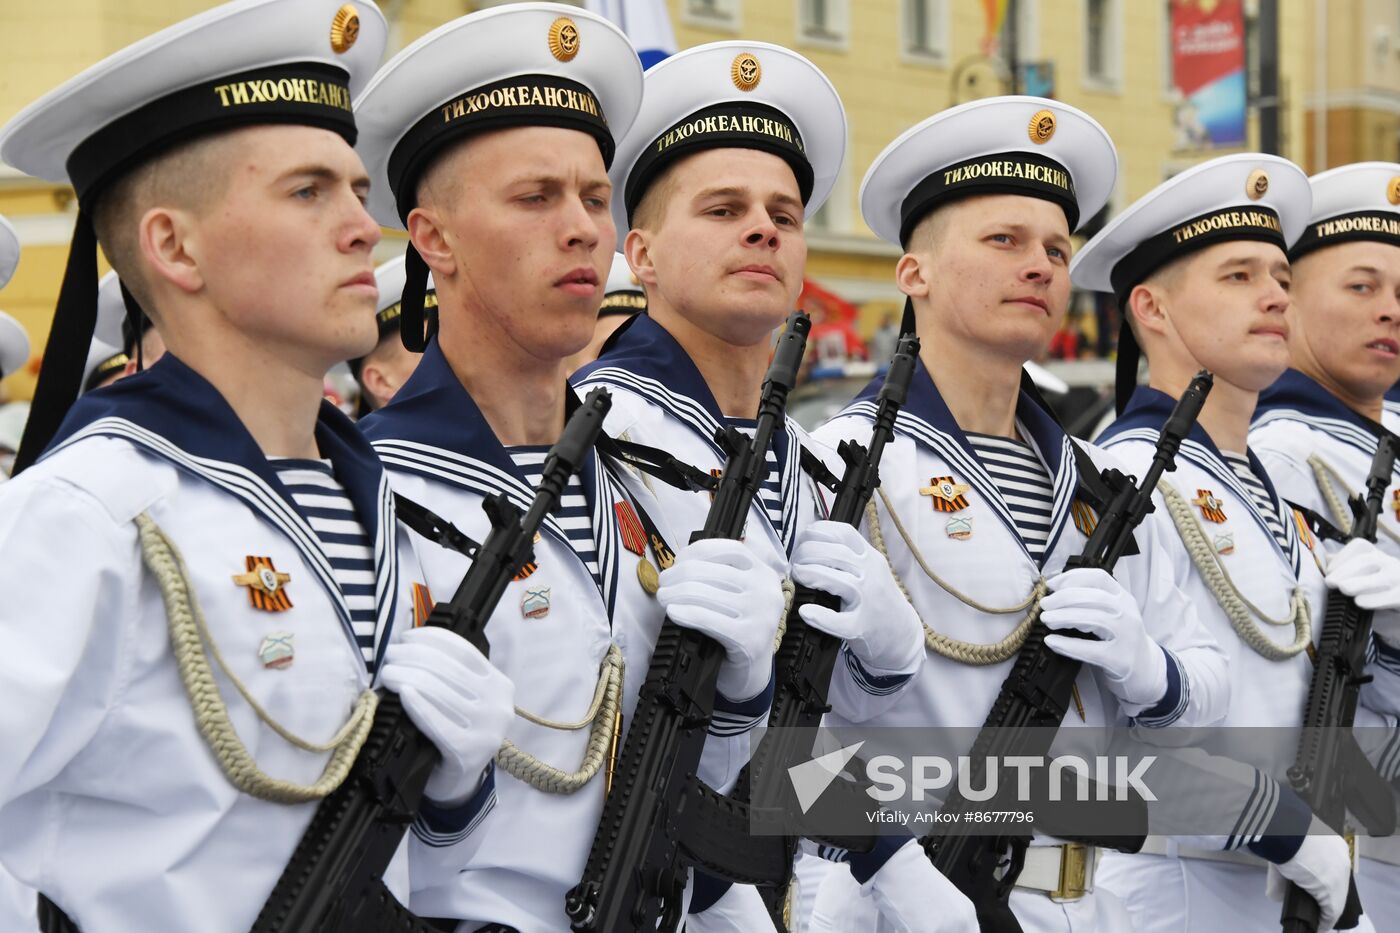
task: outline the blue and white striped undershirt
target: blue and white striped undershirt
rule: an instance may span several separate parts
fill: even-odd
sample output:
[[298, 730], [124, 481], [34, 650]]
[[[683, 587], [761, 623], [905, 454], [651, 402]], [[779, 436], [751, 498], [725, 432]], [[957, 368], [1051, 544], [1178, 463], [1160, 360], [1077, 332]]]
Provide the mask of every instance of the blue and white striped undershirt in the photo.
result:
[[[591, 514], [581, 481], [578, 473], [572, 473], [569, 479], [559, 503], [551, 514], [567, 536], [573, 549], [584, 563], [598, 586], [603, 588], [598, 561], [598, 553], [591, 521]], [[507, 448], [512, 460], [530, 486], [537, 489], [542, 479], [544, 463], [550, 450], [549, 446], [523, 445]]]
[[373, 665], [376, 624], [375, 571], [373, 544], [342, 485], [336, 479], [329, 461], [285, 458], [270, 460], [271, 465], [320, 540], [350, 613], [353, 632], [366, 664]]
[[[783, 510], [781, 470], [774, 447], [771, 442], [765, 453], [766, 465], [765, 478], [758, 492], [759, 498], [772, 525], [781, 538], [783, 530]], [[725, 421], [748, 436], [752, 438], [757, 423], [752, 419], [729, 418]]]
[[968, 432], [966, 436], [1011, 513], [1016, 528], [1030, 555], [1037, 565], [1042, 564], [1052, 528], [1053, 489], [1047, 469], [1029, 445], [1017, 439]]
[[1257, 509], [1264, 518], [1269, 530], [1274, 536], [1282, 551], [1291, 557], [1295, 557], [1277, 506], [1260, 480], [1255, 474], [1247, 457], [1233, 452], [1221, 451], [1222, 457], [1248, 491]]

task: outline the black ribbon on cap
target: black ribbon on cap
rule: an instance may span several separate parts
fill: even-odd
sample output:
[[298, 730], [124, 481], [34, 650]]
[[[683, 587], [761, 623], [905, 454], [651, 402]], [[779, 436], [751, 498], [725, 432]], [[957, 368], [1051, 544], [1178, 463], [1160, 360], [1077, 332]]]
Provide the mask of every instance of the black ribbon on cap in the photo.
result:
[[1078, 226], [1079, 208], [1072, 176], [1066, 167], [1054, 159], [1032, 152], [1009, 152], [983, 155], [941, 168], [933, 172], [912, 188], [901, 204], [900, 242], [906, 246], [914, 227], [935, 208], [954, 200], [977, 195], [1006, 194], [1035, 197], [1055, 203], [1064, 210], [1071, 231]]
[[1129, 299], [1134, 288], [1167, 264], [1185, 256], [1221, 242], [1243, 240], [1273, 243], [1283, 250], [1287, 250], [1278, 214], [1271, 207], [1259, 206], [1235, 206], [1213, 210], [1189, 219], [1143, 241], [1114, 265], [1110, 280], [1121, 316], [1115, 372], [1115, 398], [1118, 413], [1124, 410], [1136, 387], [1141, 350], [1129, 324]]
[[1315, 250], [1347, 242], [1372, 241], [1400, 247], [1400, 214], [1393, 211], [1359, 211], [1340, 215], [1309, 224], [1289, 252], [1290, 260], [1294, 261]]
[[[96, 258], [97, 238], [88, 213], [80, 207], [53, 322], [45, 346], [42, 363], [29, 414], [11, 474], [16, 476], [37, 460], [57, 431], [68, 410], [78, 396], [83, 380], [87, 349], [90, 345], [97, 318], [98, 280]], [[83, 352], [75, 352], [76, 342], [81, 337]]]
[[424, 306], [429, 268], [410, 241], [405, 254], [405, 282], [401, 300], [401, 318], [400, 327], [401, 339], [405, 348], [414, 353], [423, 353], [428, 341], [436, 331], [436, 318], [431, 322], [431, 326], [425, 327], [426, 316]]
[[796, 178], [802, 203], [807, 204], [814, 186], [814, 172], [806, 153], [801, 135], [793, 121], [774, 107], [753, 102], [727, 101], [698, 110], [678, 121], [658, 136], [645, 148], [629, 171], [624, 190], [624, 202], [629, 222], [650, 185], [675, 159], [700, 150], [718, 148], [749, 148], [774, 154], [788, 163]]

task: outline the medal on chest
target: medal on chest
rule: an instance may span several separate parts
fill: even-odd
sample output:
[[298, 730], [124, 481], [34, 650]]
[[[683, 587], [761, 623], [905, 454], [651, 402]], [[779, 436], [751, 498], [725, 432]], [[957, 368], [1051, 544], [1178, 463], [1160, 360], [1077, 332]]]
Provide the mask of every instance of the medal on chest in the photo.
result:
[[1218, 524], [1224, 523], [1227, 519], [1223, 509], [1223, 502], [1209, 490], [1197, 488], [1197, 497], [1190, 502], [1200, 508], [1202, 515], [1207, 521]]
[[952, 476], [931, 477], [929, 485], [919, 489], [919, 494], [930, 496], [933, 509], [940, 512], [956, 512], [967, 508], [969, 504], [966, 495], [971, 489], [970, 484], [956, 482]]
[[293, 607], [284, 586], [290, 582], [290, 575], [277, 571], [270, 557], [254, 556], [249, 555], [245, 559], [247, 572], [231, 576], [233, 581], [238, 586], [247, 587], [251, 606], [256, 609], [271, 612], [283, 612]]

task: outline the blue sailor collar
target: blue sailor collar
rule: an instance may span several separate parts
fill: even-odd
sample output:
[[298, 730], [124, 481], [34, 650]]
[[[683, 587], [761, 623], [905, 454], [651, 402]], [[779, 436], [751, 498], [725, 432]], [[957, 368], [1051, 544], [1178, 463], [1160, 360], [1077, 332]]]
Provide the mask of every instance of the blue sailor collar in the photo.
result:
[[1353, 410], [1312, 378], [1295, 369], [1288, 369], [1273, 385], [1261, 393], [1254, 417], [1255, 422], [1274, 412], [1293, 411], [1308, 416], [1342, 421], [1363, 429], [1374, 436], [1385, 429], [1374, 421]]
[[[342, 616], [342, 620], [353, 640], [349, 612], [319, 538], [268, 460], [234, 410], [212, 384], [169, 352], [149, 369], [80, 398], [67, 415], [44, 457], [84, 437], [99, 435], [125, 438], [181, 469], [235, 494], [293, 542], [313, 569]], [[377, 632], [372, 657], [365, 657], [372, 671], [382, 655], [396, 607], [398, 565], [392, 499], [382, 463], [351, 420], [329, 402], [322, 401], [314, 431], [320, 456], [328, 460], [374, 546], [377, 579], [387, 585], [377, 586]]]
[[[1257, 510], [1253, 498], [1236, 475], [1213, 440], [1198, 421], [1193, 424], [1178, 454], [1210, 474], [1224, 486], [1230, 488], [1286, 559], [1291, 563], [1296, 577], [1300, 569], [1300, 555], [1295, 527], [1288, 510], [1281, 508], [1281, 500], [1264, 466], [1251, 449], [1244, 452], [1254, 474], [1266, 491], [1276, 510], [1287, 537], [1287, 547], [1276, 540], [1265, 519]], [[1162, 391], [1138, 385], [1121, 415], [1101, 433], [1096, 442], [1104, 446], [1131, 432], [1143, 432], [1136, 436], [1155, 441], [1177, 401]]]
[[[1014, 519], [972, 445], [948, 408], [923, 360], [918, 358], [907, 399], [898, 416], [895, 430], [932, 449], [976, 486], [1017, 541], [1021, 540]], [[1016, 423], [1047, 468], [1052, 479], [1054, 496], [1051, 517], [1052, 532], [1045, 549], [1046, 556], [1052, 553], [1062, 532], [1079, 484], [1078, 467], [1071, 448], [1072, 441], [1051, 414], [1033, 397], [1023, 389], [1017, 398]], [[860, 392], [847, 411], [873, 417], [883, 377], [876, 377]]]
[[[611, 383], [631, 389], [662, 408], [704, 441], [721, 461], [727, 456], [715, 439], [717, 429], [735, 420], [725, 417], [700, 371], [676, 338], [642, 311], [620, 329], [596, 361], [582, 368], [570, 378], [577, 387]], [[789, 553], [795, 541], [801, 448], [790, 419], [786, 419], [784, 430], [772, 433], [772, 448], [779, 466], [783, 513], [781, 526], [773, 529]]]
[[[520, 509], [528, 508], [536, 493], [495, 434], [481, 410], [452, 369], [435, 335], [428, 343], [417, 368], [389, 404], [360, 420], [359, 426], [385, 464], [482, 495], [501, 493]], [[609, 474], [602, 459], [590, 450], [579, 474], [591, 517], [603, 586], [602, 595], [610, 610], [616, 600], [618, 569], [616, 514], [611, 504], [627, 497], [619, 481]], [[545, 516], [544, 529], [574, 551], [567, 535], [554, 516]]]

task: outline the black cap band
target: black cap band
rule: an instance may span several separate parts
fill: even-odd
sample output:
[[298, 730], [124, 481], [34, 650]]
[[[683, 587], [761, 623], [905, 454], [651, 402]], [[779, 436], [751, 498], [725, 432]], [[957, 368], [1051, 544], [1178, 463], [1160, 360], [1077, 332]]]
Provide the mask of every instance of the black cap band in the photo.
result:
[[814, 172], [806, 154], [802, 137], [793, 121], [774, 107], [757, 103], [733, 101], [709, 106], [693, 113], [671, 126], [644, 149], [629, 172], [624, 193], [624, 203], [629, 221], [650, 185], [669, 164], [682, 156], [705, 149], [722, 148], [744, 148], [760, 150], [780, 157], [790, 166], [796, 178], [803, 203], [809, 201], [814, 183]]
[[1316, 250], [1341, 243], [1360, 241], [1373, 241], [1400, 247], [1400, 215], [1393, 211], [1361, 211], [1345, 214], [1309, 224], [1289, 253], [1291, 261]]
[[1121, 308], [1125, 305], [1131, 290], [1164, 265], [1191, 253], [1220, 242], [1235, 240], [1250, 240], [1272, 243], [1286, 251], [1286, 245], [1278, 214], [1272, 209], [1264, 206], [1250, 207], [1235, 206], [1208, 212], [1178, 224], [1163, 232], [1143, 241], [1116, 264], [1109, 278]]
[[99, 362], [89, 375], [81, 392], [86, 393], [93, 390], [99, 384], [114, 373], [125, 368], [130, 359], [125, 352], [119, 352]]
[[901, 204], [900, 241], [906, 245], [915, 226], [935, 208], [956, 199], [975, 195], [1008, 194], [1037, 197], [1058, 204], [1064, 211], [1071, 231], [1078, 226], [1079, 207], [1071, 174], [1061, 163], [1036, 153], [1012, 152], [979, 156], [935, 171], [913, 188]]
[[201, 135], [242, 126], [281, 123], [315, 126], [337, 132], [353, 145], [356, 137], [347, 72], [335, 66], [315, 63], [294, 63], [256, 69], [218, 78], [163, 96], [108, 124], [78, 145], [68, 159], [66, 167], [81, 204], [124, 172], [169, 147]]
[[599, 318], [611, 316], [628, 316], [647, 310], [647, 300], [644, 293], [635, 291], [619, 291], [606, 294], [600, 307], [598, 314]]
[[445, 147], [477, 132], [523, 126], [551, 126], [577, 130], [591, 135], [599, 145], [605, 166], [610, 166], [615, 144], [601, 105], [594, 93], [582, 84], [552, 75], [518, 75], [468, 91], [432, 110], [407, 131], [395, 146], [388, 161], [387, 175], [403, 221], [416, 204], [416, 186], [424, 171]]

